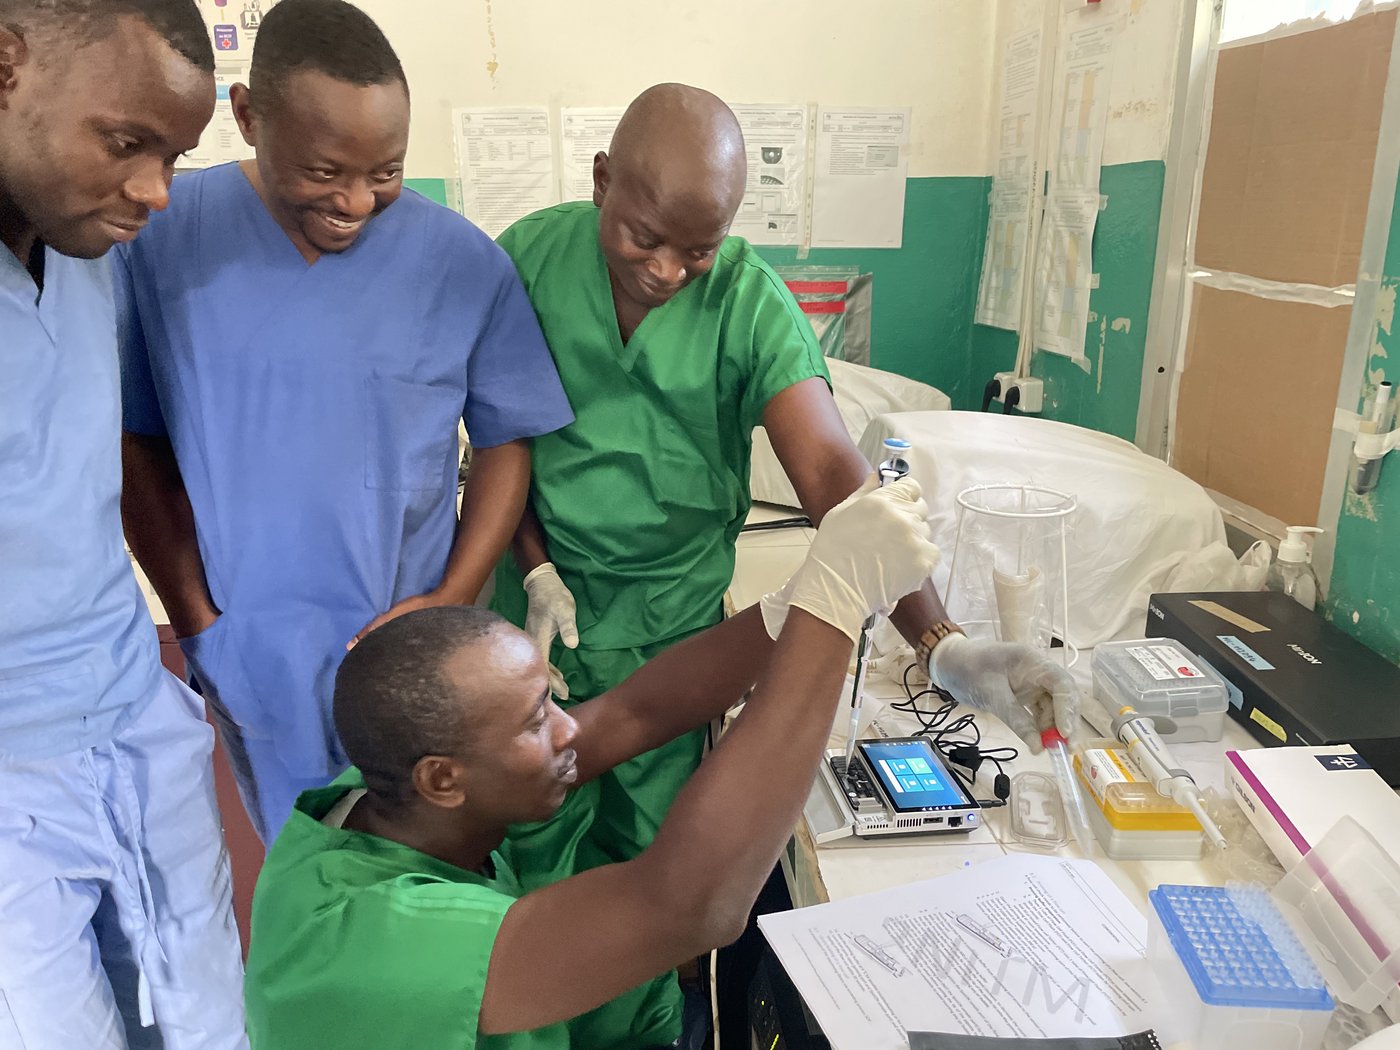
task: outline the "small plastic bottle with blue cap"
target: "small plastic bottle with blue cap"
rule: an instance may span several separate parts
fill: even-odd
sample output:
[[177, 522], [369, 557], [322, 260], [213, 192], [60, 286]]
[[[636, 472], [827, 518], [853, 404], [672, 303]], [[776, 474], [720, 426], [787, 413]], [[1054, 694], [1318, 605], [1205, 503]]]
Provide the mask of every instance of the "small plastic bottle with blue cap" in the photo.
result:
[[898, 438], [886, 438], [883, 442], [883, 450], [886, 458], [878, 465], [878, 480], [881, 487], [908, 475], [911, 469], [906, 457], [912, 447], [909, 441]]

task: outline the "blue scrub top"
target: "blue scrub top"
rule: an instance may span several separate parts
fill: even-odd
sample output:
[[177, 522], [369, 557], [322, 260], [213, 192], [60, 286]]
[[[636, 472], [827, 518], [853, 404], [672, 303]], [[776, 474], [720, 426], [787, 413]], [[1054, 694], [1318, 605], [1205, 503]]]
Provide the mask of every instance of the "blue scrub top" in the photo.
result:
[[[213, 600], [224, 614], [216, 624], [219, 698], [248, 736], [272, 738], [287, 769], [317, 777], [342, 765], [329, 715], [334, 674], [350, 637], [398, 600], [430, 590], [441, 581], [456, 529], [457, 421], [464, 418], [474, 446], [488, 447], [553, 431], [573, 418], [531, 306], [509, 259], [487, 236], [460, 216], [409, 191], [369, 223], [351, 249], [307, 264], [235, 164], [176, 179], [170, 208], [117, 254], [116, 276], [126, 430], [169, 435], [194, 509], [200, 548]], [[337, 760], [328, 771], [311, 758], [329, 748]]]
[[9, 249], [0, 244], [0, 754], [36, 760], [107, 743], [154, 695], [160, 671], [154, 628], [124, 549], [119, 503], [121, 485], [118, 364], [110, 280], [107, 262], [69, 259], [45, 248], [44, 293]]

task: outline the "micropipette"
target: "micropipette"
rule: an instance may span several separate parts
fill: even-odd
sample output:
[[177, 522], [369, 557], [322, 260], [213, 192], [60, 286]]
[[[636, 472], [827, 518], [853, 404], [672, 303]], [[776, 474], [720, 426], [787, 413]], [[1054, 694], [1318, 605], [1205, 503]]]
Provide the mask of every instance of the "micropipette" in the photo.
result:
[[1213, 843], [1220, 849], [1226, 849], [1228, 844], [1219, 828], [1205, 811], [1198, 787], [1188, 772], [1176, 764], [1156, 731], [1151, 719], [1141, 715], [1130, 706], [1123, 706], [1114, 722], [1114, 732], [1127, 749], [1130, 757], [1161, 795], [1190, 810]]
[[1093, 839], [1088, 817], [1077, 783], [1065, 738], [1056, 727], [1042, 731], [1041, 738], [1058, 784], [1067, 820], [1079, 847], [1086, 855], [1090, 853]]
[[[873, 614], [863, 623], [857, 647], [856, 663], [851, 696], [851, 713], [848, 731], [844, 769], [850, 770], [854, 757], [859, 722], [863, 706], [865, 680], [869, 661], [869, 636], [877, 621], [877, 616]], [[910, 468], [905, 456], [912, 446], [908, 441], [896, 438], [887, 438], [882, 442], [888, 457], [878, 465], [878, 477], [880, 488], [907, 475]]]

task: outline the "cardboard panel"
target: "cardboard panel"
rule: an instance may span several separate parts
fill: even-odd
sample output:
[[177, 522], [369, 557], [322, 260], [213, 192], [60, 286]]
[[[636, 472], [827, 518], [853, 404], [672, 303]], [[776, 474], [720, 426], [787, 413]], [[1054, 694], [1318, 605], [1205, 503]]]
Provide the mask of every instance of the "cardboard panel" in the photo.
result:
[[1351, 307], [1330, 308], [1271, 300], [1197, 285], [1195, 290], [1185, 369], [1179, 389], [1173, 465], [1198, 482], [1292, 524], [1314, 524], [1318, 510]]
[[1199, 266], [1275, 280], [1333, 286], [1355, 283], [1357, 274], [1396, 14], [1394, 8], [1326, 28], [1224, 50], [1219, 54], [1206, 163], [1202, 183], [1195, 256]]

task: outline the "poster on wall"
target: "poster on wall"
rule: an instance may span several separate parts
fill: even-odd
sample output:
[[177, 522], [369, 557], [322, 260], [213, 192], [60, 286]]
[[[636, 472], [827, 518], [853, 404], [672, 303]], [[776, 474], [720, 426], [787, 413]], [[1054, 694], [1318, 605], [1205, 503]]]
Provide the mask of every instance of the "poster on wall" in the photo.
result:
[[748, 179], [743, 200], [730, 232], [759, 245], [794, 245], [800, 243], [806, 222], [808, 130], [809, 117], [806, 105], [732, 105], [743, 132], [748, 162]]
[[1020, 330], [1025, 272], [1028, 263], [1030, 210], [1035, 173], [1034, 152], [1041, 65], [1041, 33], [1037, 28], [1016, 36], [1007, 41], [1003, 62], [998, 148], [975, 322], [1016, 331]]
[[548, 108], [540, 107], [477, 107], [454, 109], [453, 117], [463, 213], [493, 238], [523, 216], [557, 203], [556, 179]]
[[901, 248], [911, 121], [911, 108], [843, 108], [820, 106], [817, 115], [816, 169], [813, 178], [811, 246], [818, 248]]
[[1094, 281], [1091, 245], [1100, 205], [1098, 191], [1063, 190], [1049, 197], [1042, 223], [1038, 272], [1038, 296], [1039, 314], [1036, 330], [1036, 348], [1072, 358], [1087, 371], [1089, 366], [1084, 350], [1090, 297]]
[[216, 105], [214, 115], [197, 148], [180, 159], [177, 166], [181, 170], [198, 169], [251, 158], [255, 151], [244, 142], [234, 117], [230, 99], [230, 88], [237, 83], [247, 84], [254, 44], [264, 16], [278, 0], [197, 0], [209, 30], [215, 53]]
[[591, 200], [593, 196], [593, 164], [596, 153], [608, 151], [615, 131], [626, 107], [564, 107], [560, 110], [562, 152], [561, 195], [563, 201]]

